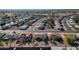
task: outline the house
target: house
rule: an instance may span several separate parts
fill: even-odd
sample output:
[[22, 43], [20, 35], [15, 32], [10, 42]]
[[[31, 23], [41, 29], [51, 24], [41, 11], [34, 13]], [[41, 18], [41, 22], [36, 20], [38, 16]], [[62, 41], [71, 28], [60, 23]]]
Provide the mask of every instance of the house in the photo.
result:
[[15, 34], [6, 34], [2, 37], [5, 39], [11, 39], [12, 38], [13, 39], [17, 37], [17, 35]]
[[40, 30], [44, 30], [45, 26], [44, 28], [44, 23], [38, 23], [35, 27]]
[[70, 25], [75, 25], [76, 24], [75, 20], [76, 22], [76, 16], [74, 15], [75, 16], [70, 16], [70, 17], [69, 21]]
[[70, 25], [75, 25], [75, 23], [73, 19], [70, 19], [69, 21]]
[[62, 30], [62, 27], [59, 21], [57, 20], [55, 20], [55, 28], [60, 30], [61, 28]]

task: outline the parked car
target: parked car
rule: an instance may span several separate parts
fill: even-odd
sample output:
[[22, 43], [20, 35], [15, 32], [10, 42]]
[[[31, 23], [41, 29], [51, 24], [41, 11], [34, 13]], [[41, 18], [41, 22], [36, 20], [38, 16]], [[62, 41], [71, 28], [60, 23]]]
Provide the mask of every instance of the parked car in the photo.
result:
[[4, 26], [10, 28], [11, 26], [10, 22], [9, 24], [5, 24]]
[[0, 26], [0, 30], [2, 30], [2, 26]]
[[5, 30], [9, 27], [4, 26], [2, 26], [2, 30]]
[[46, 28], [43, 26], [38, 27], [39, 30], [44, 30]]
[[18, 27], [20, 28], [18, 29], [22, 30], [26, 30], [29, 26], [27, 25], [23, 25]]

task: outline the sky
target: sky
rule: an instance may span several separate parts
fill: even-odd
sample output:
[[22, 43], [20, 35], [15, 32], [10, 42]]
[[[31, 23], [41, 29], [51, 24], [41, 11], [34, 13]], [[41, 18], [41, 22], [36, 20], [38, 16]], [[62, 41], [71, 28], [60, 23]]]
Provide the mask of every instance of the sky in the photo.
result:
[[0, 9], [78, 9], [79, 7], [78, 8], [79, 2], [78, 0], [0, 0]]

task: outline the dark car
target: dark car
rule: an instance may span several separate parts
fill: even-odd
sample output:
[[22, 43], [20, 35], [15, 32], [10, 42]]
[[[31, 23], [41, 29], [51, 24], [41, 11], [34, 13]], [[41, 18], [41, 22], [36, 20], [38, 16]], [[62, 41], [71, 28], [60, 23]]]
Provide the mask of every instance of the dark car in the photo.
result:
[[39, 30], [44, 30], [46, 28], [43, 26], [38, 27]]

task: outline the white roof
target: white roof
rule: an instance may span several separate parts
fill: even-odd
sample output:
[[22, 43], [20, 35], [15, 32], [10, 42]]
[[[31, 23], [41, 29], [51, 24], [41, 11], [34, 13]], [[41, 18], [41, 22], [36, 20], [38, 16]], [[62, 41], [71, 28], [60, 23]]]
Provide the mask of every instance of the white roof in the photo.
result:
[[75, 25], [76, 28], [79, 28], [79, 25]]

